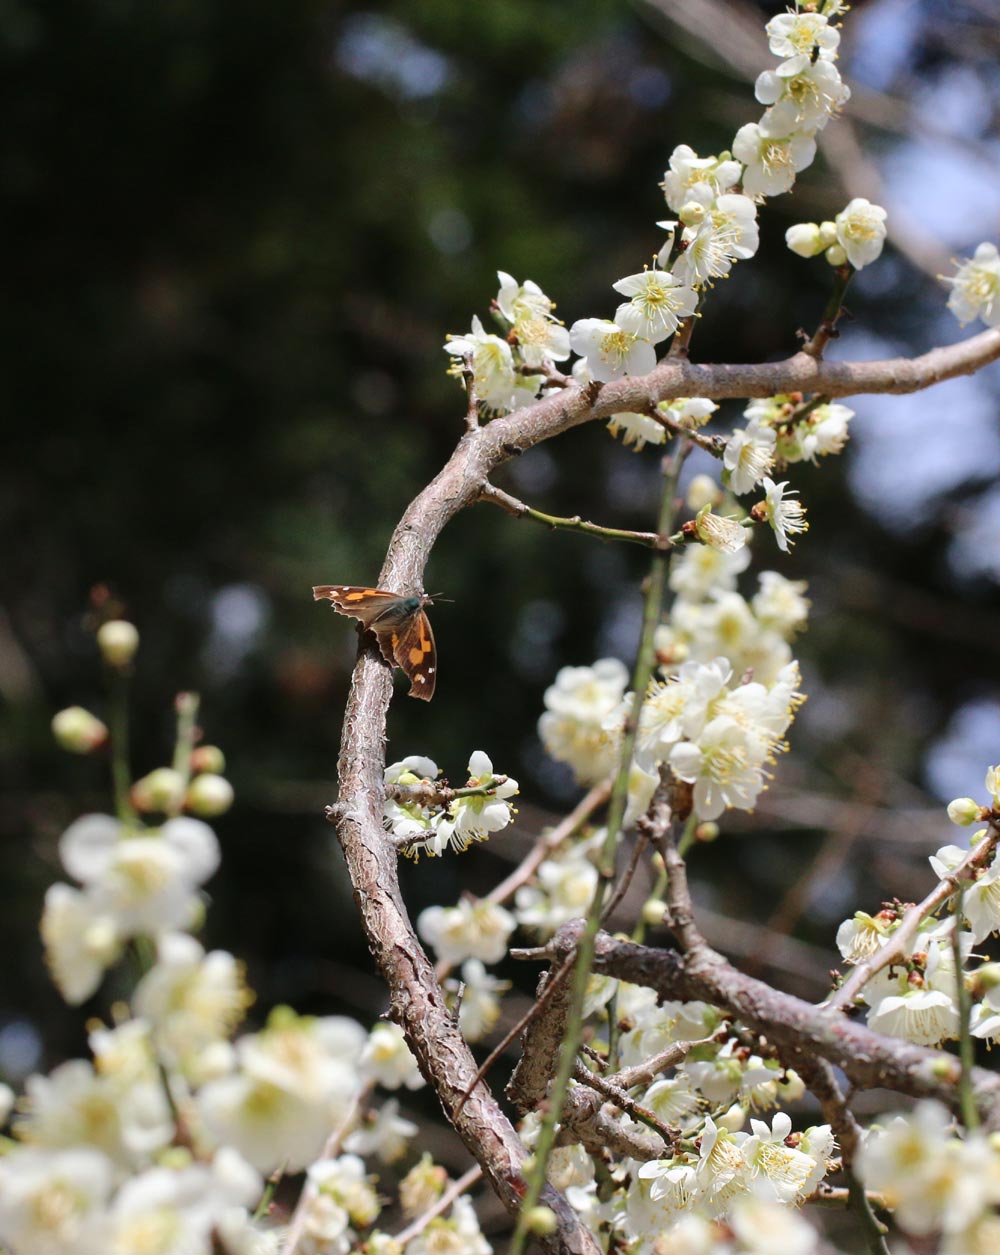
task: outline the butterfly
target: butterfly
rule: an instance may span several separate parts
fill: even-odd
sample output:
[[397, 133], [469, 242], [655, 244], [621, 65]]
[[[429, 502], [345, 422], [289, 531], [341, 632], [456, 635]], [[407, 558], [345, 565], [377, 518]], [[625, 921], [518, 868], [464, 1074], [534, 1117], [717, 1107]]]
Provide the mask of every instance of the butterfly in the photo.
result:
[[356, 619], [375, 634], [382, 654], [390, 666], [398, 665], [410, 680], [409, 696], [428, 701], [433, 697], [436, 682], [437, 656], [433, 634], [424, 607], [433, 602], [426, 594], [408, 597], [384, 590], [355, 586], [315, 586], [313, 590], [315, 600], [329, 599], [337, 612]]

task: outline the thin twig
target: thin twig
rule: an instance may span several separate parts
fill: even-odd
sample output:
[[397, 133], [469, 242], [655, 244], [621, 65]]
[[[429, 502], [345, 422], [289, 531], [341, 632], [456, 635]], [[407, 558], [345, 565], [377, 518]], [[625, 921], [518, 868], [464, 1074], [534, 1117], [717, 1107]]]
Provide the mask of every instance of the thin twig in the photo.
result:
[[479, 1181], [484, 1174], [480, 1165], [475, 1164], [446, 1188], [438, 1200], [419, 1217], [394, 1237], [401, 1248], [422, 1233], [431, 1222], [446, 1211], [466, 1191]]
[[651, 533], [606, 527], [583, 520], [580, 516], [565, 517], [549, 515], [530, 506], [491, 484], [485, 483], [480, 494], [480, 500], [493, 502], [515, 517], [529, 518], [554, 530], [565, 530], [594, 536], [603, 540], [616, 540], [640, 545], [647, 548], [665, 549], [677, 542], [672, 538]]
[[834, 286], [820, 323], [815, 333], [803, 346], [803, 352], [818, 359], [822, 357], [824, 351], [829, 341], [838, 335], [837, 323], [844, 312], [843, 299], [851, 279], [855, 271], [853, 266], [846, 262], [834, 269]]
[[957, 890], [961, 881], [972, 878], [976, 870], [987, 865], [991, 861], [1000, 833], [1000, 821], [991, 817], [989, 832], [952, 873], [941, 879], [935, 887], [923, 900], [906, 911], [899, 925], [890, 936], [885, 945], [870, 958], [855, 967], [846, 982], [822, 1004], [828, 1011], [839, 1011], [852, 1006], [860, 991], [876, 972], [907, 955], [924, 919], [948, 901]]
[[581, 1063], [577, 1063], [573, 1075], [578, 1084], [589, 1086], [624, 1112], [662, 1136], [668, 1150], [675, 1145], [679, 1137], [679, 1131], [671, 1128], [662, 1123], [655, 1114], [632, 1099], [624, 1089], [614, 1083], [614, 1078], [606, 1078], [589, 1070]]
[[964, 962], [961, 946], [961, 925], [964, 913], [965, 881], [958, 884], [953, 910], [951, 936], [956, 986], [956, 997], [959, 1015], [959, 1055], [961, 1063], [961, 1074], [958, 1081], [960, 1104], [963, 1122], [970, 1132], [979, 1128], [980, 1122], [972, 1087], [972, 1075], [974, 1064], [974, 1046], [970, 1030], [971, 1002], [969, 990], [965, 983]]

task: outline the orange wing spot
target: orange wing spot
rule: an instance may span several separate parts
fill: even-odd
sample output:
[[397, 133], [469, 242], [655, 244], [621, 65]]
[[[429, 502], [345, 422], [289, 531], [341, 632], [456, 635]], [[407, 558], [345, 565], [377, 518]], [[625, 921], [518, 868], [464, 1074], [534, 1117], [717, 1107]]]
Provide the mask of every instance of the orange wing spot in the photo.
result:
[[418, 665], [423, 659], [425, 650], [420, 648], [414, 648], [409, 651], [409, 660], [412, 665]]
[[421, 637], [421, 646], [422, 652], [426, 653], [430, 651], [431, 647], [431, 642], [427, 638]]
[[397, 645], [398, 645], [399, 639], [398, 635], [396, 633], [392, 633], [391, 640], [391, 646], [394, 650]]
[[354, 592], [346, 595], [345, 600], [354, 602], [362, 600], [366, 597], [367, 593], [363, 591], [359, 592]]

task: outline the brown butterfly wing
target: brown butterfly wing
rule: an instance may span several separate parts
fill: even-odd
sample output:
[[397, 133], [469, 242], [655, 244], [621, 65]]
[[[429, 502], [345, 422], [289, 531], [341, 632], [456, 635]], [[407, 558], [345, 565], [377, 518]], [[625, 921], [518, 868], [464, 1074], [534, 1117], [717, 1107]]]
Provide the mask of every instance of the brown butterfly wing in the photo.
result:
[[398, 594], [392, 592], [359, 586], [317, 586], [312, 589], [316, 600], [328, 599], [332, 602], [334, 609], [343, 615], [357, 619], [367, 628], [372, 627], [379, 618], [392, 608], [393, 604], [402, 600]]
[[434, 696], [437, 672], [437, 654], [432, 630], [426, 614], [421, 608], [397, 629], [390, 629], [376, 632], [383, 654], [391, 653], [395, 662], [405, 673], [410, 681], [409, 696], [428, 701]]

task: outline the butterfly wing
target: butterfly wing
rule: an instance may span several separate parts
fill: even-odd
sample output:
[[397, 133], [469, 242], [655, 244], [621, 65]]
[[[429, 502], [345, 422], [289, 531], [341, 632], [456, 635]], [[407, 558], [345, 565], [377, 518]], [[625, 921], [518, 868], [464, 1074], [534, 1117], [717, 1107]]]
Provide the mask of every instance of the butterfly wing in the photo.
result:
[[417, 599], [407, 599], [393, 592], [359, 586], [317, 586], [312, 589], [316, 600], [328, 599], [338, 613], [357, 619], [367, 628], [374, 632], [383, 656], [390, 666], [398, 665], [411, 681], [410, 695], [428, 701], [433, 697], [436, 682], [437, 660], [435, 642], [428, 618]]
[[437, 658], [435, 642], [429, 620], [423, 609], [419, 609], [399, 627], [375, 631], [383, 654], [392, 661], [402, 669], [410, 681], [409, 696], [428, 701], [434, 696], [437, 671]]
[[372, 628], [378, 620], [393, 610], [395, 604], [404, 601], [397, 593], [359, 586], [315, 586], [313, 590], [315, 600], [329, 599], [338, 613], [357, 619], [367, 628]]

